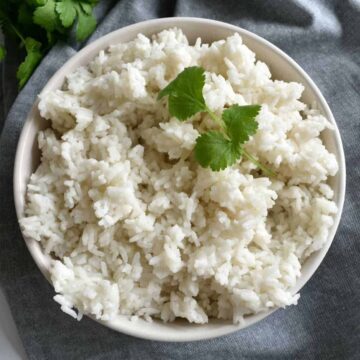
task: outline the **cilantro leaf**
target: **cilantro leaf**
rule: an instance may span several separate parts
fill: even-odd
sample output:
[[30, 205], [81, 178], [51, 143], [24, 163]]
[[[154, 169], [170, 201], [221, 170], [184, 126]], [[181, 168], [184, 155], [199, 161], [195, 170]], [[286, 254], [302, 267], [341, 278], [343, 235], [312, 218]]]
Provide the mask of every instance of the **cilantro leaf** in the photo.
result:
[[204, 167], [209, 167], [214, 171], [218, 171], [232, 165], [242, 156], [251, 161], [265, 173], [270, 176], [274, 176], [275, 173], [262, 164], [241, 146], [249, 140], [250, 136], [255, 134], [258, 128], [258, 124], [255, 119], [262, 107], [258, 105], [241, 106], [234, 105], [223, 111], [221, 119], [212, 111], [207, 107], [202, 93], [205, 82], [205, 70], [200, 67], [189, 67], [182, 72], [171, 82], [163, 89], [158, 93], [158, 100], [162, 99], [164, 96], [168, 96], [169, 113], [180, 120], [185, 120], [191, 116], [199, 112], [207, 112], [214, 121], [220, 125], [221, 131], [208, 131], [202, 134], [197, 138], [195, 148], [195, 157], [198, 163]]
[[92, 6], [90, 4], [83, 2], [80, 3], [82, 9], [86, 14], [90, 15], [92, 12]]
[[77, 5], [78, 23], [77, 22], [76, 33], [76, 37], [77, 41], [82, 41], [89, 37], [92, 34], [96, 27], [96, 20], [92, 13], [88, 14], [86, 13], [80, 5]]
[[239, 159], [241, 155], [241, 148], [226, 138], [222, 133], [215, 131], [208, 131], [197, 138], [195, 148], [195, 157], [199, 164], [203, 167], [210, 167], [213, 171], [217, 171], [222, 170], [231, 165], [235, 163], [237, 159]]
[[41, 6], [45, 4], [47, 0], [26, 0], [26, 3], [30, 5], [31, 6]]
[[6, 54], [6, 50], [4, 46], [2, 45], [0, 45], [0, 62], [5, 58]]
[[180, 120], [185, 120], [199, 112], [207, 111], [207, 109], [202, 92], [205, 81], [205, 70], [199, 67], [188, 67], [182, 72], [158, 94], [158, 100], [168, 95], [169, 110], [170, 114], [176, 117]]
[[99, 3], [99, 0], [82, 0], [82, 3], [86, 3], [89, 4], [94, 7], [96, 5]]
[[24, 42], [25, 48], [27, 52], [34, 52], [41, 49], [41, 43], [30, 37], [27, 37]]
[[254, 105], [244, 106], [234, 105], [223, 111], [221, 119], [208, 108], [206, 104], [202, 93], [205, 82], [205, 70], [200, 67], [189, 67], [182, 72], [171, 82], [163, 89], [158, 93], [158, 100], [162, 99], [164, 96], [168, 96], [169, 113], [180, 120], [185, 120], [191, 116], [199, 112], [207, 112], [210, 116], [220, 127], [221, 131], [208, 131], [202, 134], [196, 139], [195, 152], [195, 157], [198, 163], [204, 167], [209, 167], [214, 171], [222, 170], [229, 166], [233, 165], [242, 155], [252, 162], [268, 176], [275, 176], [275, 173], [269, 169], [253, 156], [244, 149], [241, 145], [249, 140], [250, 136], [255, 134], [258, 128], [258, 124], [255, 119], [261, 109], [261, 105]]
[[27, 53], [25, 60], [21, 63], [17, 71], [16, 75], [19, 82], [19, 88], [22, 88], [30, 77], [33, 72], [41, 60], [43, 56], [41, 49], [41, 43], [29, 37], [25, 39], [25, 46]]
[[33, 17], [34, 22], [44, 28], [46, 31], [51, 32], [55, 30], [57, 26], [57, 16], [55, 10], [55, 5], [56, 5], [54, 0], [47, 0], [47, 2], [42, 6], [36, 8], [34, 12]]
[[60, 20], [62, 24], [65, 28], [69, 27], [74, 23], [76, 16], [76, 5], [73, 0], [62, 0], [61, 2], [57, 2], [56, 5], [56, 12], [58, 13]]
[[223, 111], [222, 118], [225, 124], [226, 130], [227, 135], [237, 144], [242, 144], [248, 141], [250, 136], [255, 134], [258, 128], [258, 124], [255, 119], [259, 112], [262, 106], [256, 105], [242, 106], [234, 105], [229, 108]]
[[[0, 0], [0, 26], [5, 36], [14, 38], [20, 46], [26, 48], [26, 57], [18, 69], [17, 76], [19, 83], [19, 88], [22, 88], [33, 72], [45, 53], [50, 50], [54, 43], [58, 40], [64, 40], [71, 32], [73, 26], [75, 27], [77, 39], [81, 41], [88, 37], [94, 30], [96, 26], [96, 21], [92, 13], [94, 8], [100, 0]], [[5, 56], [0, 52], [0, 57]]]

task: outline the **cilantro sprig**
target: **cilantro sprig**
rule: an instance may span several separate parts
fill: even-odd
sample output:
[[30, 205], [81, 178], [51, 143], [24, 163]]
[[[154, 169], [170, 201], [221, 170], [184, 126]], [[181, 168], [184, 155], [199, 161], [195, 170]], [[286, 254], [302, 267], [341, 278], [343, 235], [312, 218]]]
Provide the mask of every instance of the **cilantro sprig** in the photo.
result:
[[[93, 32], [96, 26], [96, 20], [93, 14], [93, 9], [99, 0], [8, 0], [0, 1], [0, 25], [6, 37], [10, 37], [17, 41], [20, 47], [24, 49], [25, 55], [24, 61], [19, 66], [16, 76], [18, 80], [20, 89], [24, 86], [41, 60], [54, 44], [58, 40], [65, 40], [74, 28], [77, 41], [83, 41]], [[4, 46], [0, 45], [0, 61], [4, 59], [6, 54]]]
[[223, 111], [220, 119], [212, 110], [207, 107], [203, 94], [203, 88], [205, 84], [205, 69], [196, 66], [187, 68], [178, 75], [175, 79], [159, 92], [158, 96], [158, 100], [168, 96], [168, 106], [170, 114], [180, 120], [183, 121], [200, 112], [208, 113], [211, 118], [218, 124], [219, 130], [213, 130], [202, 133], [196, 140], [195, 151], [195, 158], [202, 167], [209, 167], [214, 171], [222, 170], [232, 165], [243, 156], [252, 162], [268, 176], [273, 176], [276, 174], [260, 162], [244, 148], [244, 144], [255, 134], [258, 128], [256, 117], [260, 111], [261, 105], [249, 105], [245, 106], [233, 105]]

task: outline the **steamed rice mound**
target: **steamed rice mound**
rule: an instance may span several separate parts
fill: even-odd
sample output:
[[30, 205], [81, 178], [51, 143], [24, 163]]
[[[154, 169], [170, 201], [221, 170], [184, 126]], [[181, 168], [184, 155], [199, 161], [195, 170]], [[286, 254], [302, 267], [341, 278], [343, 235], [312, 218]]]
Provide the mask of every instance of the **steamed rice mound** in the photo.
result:
[[[338, 171], [337, 159], [323, 145], [320, 134], [330, 124], [323, 116], [300, 101], [303, 88], [301, 84], [273, 80], [266, 64], [256, 60], [255, 54], [244, 45], [238, 33], [209, 45], [198, 39], [195, 45], [190, 45], [180, 29], [164, 30], [150, 39], [140, 34], [133, 42], [114, 45], [101, 53], [86, 67], [81, 67], [68, 76], [62, 90], [52, 91], [41, 96], [39, 106], [41, 116], [48, 120], [51, 127], [39, 133], [38, 142], [42, 154], [41, 163], [28, 184], [26, 214], [20, 222], [25, 235], [40, 242], [46, 254], [51, 254], [51, 277], [56, 293], [55, 299], [68, 314], [80, 318], [83, 312], [104, 320], [110, 320], [121, 314], [150, 320], [154, 317], [168, 322], [180, 317], [195, 323], [207, 323], [210, 317], [240, 322], [244, 315], [260, 312], [269, 308], [296, 304], [299, 296], [291, 291], [301, 273], [301, 265], [311, 253], [321, 248], [326, 241], [337, 209], [333, 200], [333, 192], [326, 180]], [[205, 100], [210, 109], [219, 113], [228, 105], [261, 104], [262, 108], [257, 118], [260, 127], [245, 148], [278, 174], [275, 178], [267, 178], [251, 163], [243, 159], [224, 171], [216, 172], [199, 167], [192, 153], [198, 133], [217, 126], [206, 114], [199, 114], [184, 123], [170, 117], [166, 101], [157, 101], [157, 94], [186, 67], [197, 65], [206, 69]]]

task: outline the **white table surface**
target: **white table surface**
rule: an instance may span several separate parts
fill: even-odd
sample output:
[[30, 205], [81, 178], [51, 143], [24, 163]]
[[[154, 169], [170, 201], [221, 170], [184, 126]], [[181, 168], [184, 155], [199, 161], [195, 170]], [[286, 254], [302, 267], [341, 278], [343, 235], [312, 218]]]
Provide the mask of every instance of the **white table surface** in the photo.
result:
[[6, 300], [3, 292], [0, 287], [0, 360], [26, 360], [26, 356], [14, 322], [11, 313], [9, 306]]

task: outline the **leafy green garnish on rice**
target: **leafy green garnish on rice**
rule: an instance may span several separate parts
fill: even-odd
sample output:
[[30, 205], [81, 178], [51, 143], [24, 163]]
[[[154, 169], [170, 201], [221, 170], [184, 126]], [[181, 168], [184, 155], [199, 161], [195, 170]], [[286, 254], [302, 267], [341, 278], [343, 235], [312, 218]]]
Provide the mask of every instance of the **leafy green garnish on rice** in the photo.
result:
[[200, 67], [193, 66], [185, 69], [170, 83], [163, 89], [159, 92], [158, 99], [168, 96], [168, 105], [170, 114], [180, 120], [183, 121], [200, 112], [206, 112], [219, 125], [220, 130], [204, 132], [197, 138], [195, 148], [195, 157], [198, 163], [203, 167], [209, 167], [214, 171], [222, 170], [229, 166], [233, 165], [239, 158], [243, 156], [252, 162], [268, 176], [275, 176], [274, 172], [262, 164], [253, 156], [245, 150], [243, 145], [256, 133], [258, 126], [256, 118], [261, 109], [261, 105], [249, 105], [245, 106], [233, 105], [222, 112], [221, 118], [216, 115], [206, 104], [203, 95], [203, 88], [205, 84], [205, 70]]

